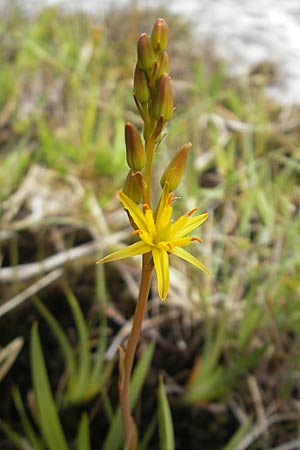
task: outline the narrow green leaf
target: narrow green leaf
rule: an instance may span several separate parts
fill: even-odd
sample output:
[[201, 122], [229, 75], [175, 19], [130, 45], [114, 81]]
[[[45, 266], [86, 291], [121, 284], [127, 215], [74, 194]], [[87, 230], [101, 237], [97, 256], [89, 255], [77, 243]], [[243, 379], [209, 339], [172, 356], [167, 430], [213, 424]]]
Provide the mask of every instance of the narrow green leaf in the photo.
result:
[[175, 448], [174, 431], [171, 413], [162, 377], [161, 376], [159, 380], [158, 399], [158, 422], [159, 430], [160, 450], [174, 450]]
[[[101, 314], [100, 318], [99, 337], [97, 345], [97, 349], [94, 362], [93, 368], [93, 372], [91, 378], [94, 385], [99, 378], [100, 378], [100, 374], [103, 373], [104, 360], [105, 353], [107, 346], [107, 318], [106, 314]], [[99, 304], [100, 311], [105, 308], [108, 302], [108, 296], [107, 292], [105, 279], [104, 266], [99, 263], [96, 267], [96, 284], [97, 298], [102, 300]], [[103, 255], [99, 255], [99, 259]], [[102, 379], [101, 382], [102, 385]]]
[[81, 418], [81, 419], [78, 430], [76, 441], [76, 446], [77, 450], [91, 450], [90, 441], [90, 436], [89, 423], [88, 414], [84, 413]]
[[0, 419], [0, 428], [11, 442], [15, 445], [18, 450], [35, 450], [23, 436], [13, 430], [10, 426]]
[[[154, 344], [152, 341], [144, 352], [135, 369], [133, 373], [132, 381], [130, 387], [130, 402], [131, 408], [135, 408], [134, 407], [138, 399], [145, 379], [148, 372], [154, 350]], [[121, 412], [119, 407], [115, 414], [108, 433], [105, 440], [102, 450], [119, 450], [122, 446], [123, 441], [123, 437], [121, 417]]]
[[140, 436], [141, 442], [139, 442], [139, 445], [138, 450], [147, 450], [148, 447], [151, 439], [152, 439], [153, 436], [157, 425], [157, 417], [158, 416], [154, 415], [151, 420], [142, 436]]
[[21, 398], [20, 393], [18, 388], [14, 388], [12, 392], [14, 402], [17, 410], [20, 417], [21, 421], [24, 431], [32, 446], [35, 450], [42, 450], [45, 448], [37, 434], [34, 429], [30, 421], [25, 409]]
[[74, 317], [75, 322], [79, 340], [78, 374], [77, 380], [73, 387], [74, 391], [69, 393], [73, 401], [80, 399], [84, 396], [87, 386], [90, 381], [91, 356], [90, 353], [89, 336], [88, 329], [81, 310], [78, 301], [72, 291], [68, 288], [65, 289], [66, 296]]
[[32, 328], [30, 345], [31, 367], [34, 392], [36, 400], [40, 423], [42, 433], [49, 450], [68, 450], [68, 446], [66, 441], [52, 394], [48, 377], [41, 345], [38, 333], [37, 324], [35, 323]]
[[234, 434], [223, 450], [236, 450], [236, 449], [246, 434], [250, 426], [250, 422], [246, 422], [242, 424]]
[[73, 351], [64, 331], [60, 324], [40, 300], [35, 296], [34, 302], [39, 311], [47, 323], [56, 338], [58, 342], [64, 358], [67, 371], [69, 376], [75, 375], [76, 369], [75, 360]]

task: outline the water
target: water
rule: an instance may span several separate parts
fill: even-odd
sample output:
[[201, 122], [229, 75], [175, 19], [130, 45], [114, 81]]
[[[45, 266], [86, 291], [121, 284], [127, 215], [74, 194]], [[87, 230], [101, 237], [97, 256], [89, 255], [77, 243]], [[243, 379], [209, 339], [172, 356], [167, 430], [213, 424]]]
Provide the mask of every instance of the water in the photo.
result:
[[[210, 38], [215, 41], [217, 50], [221, 55], [229, 60], [233, 71], [240, 74], [247, 72], [252, 66], [264, 61], [267, 61], [274, 64], [277, 70], [278, 76], [277, 84], [269, 88], [270, 92], [278, 98], [283, 103], [300, 103], [300, 0], [261, 0], [257, 2], [252, 0], [172, 0], [141, 0], [135, 2], [142, 6], [156, 6], [163, 5], [167, 7], [173, 12], [187, 16], [191, 21], [202, 39]], [[74, 2], [67, 0], [19, 0], [19, 2], [26, 10], [31, 11], [38, 9], [46, 4], [62, 4], [68, 9], [78, 8], [93, 13], [102, 13], [109, 10], [110, 6], [122, 6], [130, 2], [125, 0], [78, 0]], [[0, 0], [0, 9], [9, 5], [10, 0]]]

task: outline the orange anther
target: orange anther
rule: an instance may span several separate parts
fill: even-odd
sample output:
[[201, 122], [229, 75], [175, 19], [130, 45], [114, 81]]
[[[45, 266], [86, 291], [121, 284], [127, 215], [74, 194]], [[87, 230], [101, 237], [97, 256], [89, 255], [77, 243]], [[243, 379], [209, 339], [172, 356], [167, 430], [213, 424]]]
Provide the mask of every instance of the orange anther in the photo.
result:
[[131, 233], [134, 235], [141, 234], [142, 232], [142, 230], [138, 229], [136, 230], [135, 230]]
[[200, 245], [203, 241], [199, 238], [197, 237], [193, 237], [192, 236], [191, 241], [196, 241], [200, 243]]
[[168, 205], [171, 205], [172, 202], [174, 197], [174, 193], [172, 191], [169, 195], [168, 201]]
[[190, 210], [187, 214], [189, 216], [190, 216], [195, 212], [199, 209], [198, 208], [194, 208]]
[[143, 203], [142, 206], [145, 211], [149, 209], [150, 209], [150, 207], [147, 203]]

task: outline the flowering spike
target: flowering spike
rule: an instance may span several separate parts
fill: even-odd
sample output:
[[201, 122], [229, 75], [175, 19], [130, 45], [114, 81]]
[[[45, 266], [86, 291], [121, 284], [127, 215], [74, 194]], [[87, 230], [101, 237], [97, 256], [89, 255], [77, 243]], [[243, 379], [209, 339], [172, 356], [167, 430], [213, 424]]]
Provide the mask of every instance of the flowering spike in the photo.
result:
[[150, 38], [146, 33], [142, 33], [144, 34], [141, 34], [138, 41], [137, 48], [138, 63], [141, 69], [145, 70], [146, 72], [152, 69], [153, 66], [156, 59], [156, 56], [153, 48], [151, 42]]
[[137, 64], [135, 68], [134, 77], [134, 92], [138, 100], [143, 104], [147, 103], [149, 100], [151, 95], [150, 90], [148, 79], [148, 78], [144, 70], [142, 70], [138, 64]]
[[160, 76], [159, 80], [158, 80], [154, 96], [151, 107], [152, 114], [158, 121], [161, 115], [163, 116], [165, 122], [171, 118], [173, 114], [173, 93], [171, 84], [169, 76], [164, 74]]
[[169, 186], [170, 191], [174, 191], [178, 186], [181, 180], [184, 169], [189, 151], [192, 145], [191, 143], [188, 143], [176, 154], [167, 167], [164, 172], [161, 178], [160, 183], [162, 187], [163, 187], [167, 181]]
[[129, 122], [125, 126], [125, 132], [126, 152], [126, 156], [127, 162], [129, 167], [137, 171], [141, 170], [144, 166], [146, 161], [146, 155], [144, 147], [140, 136], [137, 130], [134, 125]]
[[151, 42], [153, 47], [155, 51], [163, 51], [167, 47], [168, 41], [168, 27], [166, 21], [162, 18], [158, 18], [155, 22], [152, 30], [151, 37]]

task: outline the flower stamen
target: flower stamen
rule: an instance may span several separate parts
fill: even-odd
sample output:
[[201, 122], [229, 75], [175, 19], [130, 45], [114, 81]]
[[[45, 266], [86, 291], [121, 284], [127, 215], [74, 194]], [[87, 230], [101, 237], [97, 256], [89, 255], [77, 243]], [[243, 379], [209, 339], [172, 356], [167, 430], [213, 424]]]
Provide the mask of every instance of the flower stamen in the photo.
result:
[[187, 216], [191, 216], [194, 212], [198, 211], [198, 208], [194, 207], [196, 208], [191, 209], [187, 214]]
[[192, 236], [191, 241], [196, 241], [200, 243], [201, 244], [203, 242], [202, 239], [201, 239], [198, 237], [193, 237]]
[[172, 202], [174, 197], [174, 193], [172, 191], [169, 195], [168, 201], [168, 205], [170, 206]]

